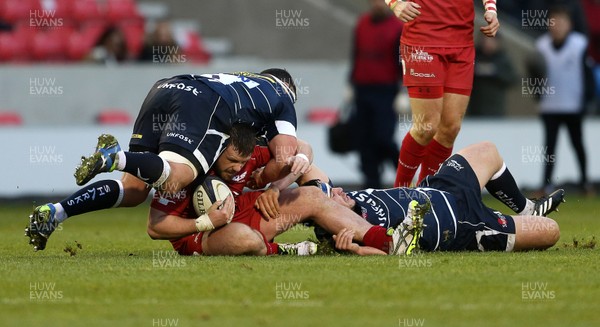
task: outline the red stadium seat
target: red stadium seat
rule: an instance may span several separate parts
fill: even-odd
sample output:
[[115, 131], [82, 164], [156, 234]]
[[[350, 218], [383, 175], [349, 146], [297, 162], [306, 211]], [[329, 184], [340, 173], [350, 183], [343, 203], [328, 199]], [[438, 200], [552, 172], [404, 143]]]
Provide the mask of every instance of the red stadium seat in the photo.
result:
[[141, 17], [137, 10], [137, 6], [134, 0], [106, 0], [106, 17], [109, 22], [115, 24], [127, 20], [140, 20]]
[[16, 23], [20, 21], [29, 21], [31, 15], [35, 15], [35, 10], [41, 10], [40, 4], [39, 0], [2, 0], [0, 3], [0, 19], [1, 19], [9, 23]]
[[20, 114], [16, 112], [0, 112], [0, 126], [19, 126], [23, 124], [23, 120]]
[[106, 109], [98, 114], [97, 119], [97, 124], [108, 125], [130, 125], [132, 121], [130, 114], [126, 111], [121, 109]]
[[104, 19], [104, 12], [96, 0], [77, 0], [73, 2], [72, 7], [71, 13], [73, 18], [77, 21], [82, 24], [87, 22], [100, 20]]
[[182, 47], [187, 59], [197, 63], [206, 63], [210, 60], [211, 56], [209, 52], [203, 47], [201, 36], [197, 32], [193, 31], [188, 31], [186, 37], [186, 41]]
[[23, 62], [29, 60], [29, 54], [27, 40], [16, 33], [0, 33], [0, 61], [4, 61]]
[[65, 59], [65, 48], [66, 40], [63, 33], [59, 33], [60, 29], [56, 30], [52, 30], [43, 32], [41, 31], [36, 34], [33, 38], [31, 46], [31, 54], [33, 59], [40, 61], [57, 61]]
[[132, 57], [137, 58], [143, 46], [144, 39], [145, 33], [144, 26], [142, 21], [127, 21], [119, 25], [119, 29], [120, 28], [124, 35], [128, 50], [129, 53]]
[[333, 125], [338, 119], [338, 109], [329, 107], [315, 107], [310, 109], [309, 110], [307, 116], [307, 120], [312, 123], [317, 123], [329, 125]]
[[95, 41], [97, 37], [89, 37], [89, 35], [84, 32], [77, 31], [72, 33], [69, 37], [66, 44], [66, 55], [69, 60], [76, 61], [80, 61], [84, 59], [90, 52], [94, 46]]

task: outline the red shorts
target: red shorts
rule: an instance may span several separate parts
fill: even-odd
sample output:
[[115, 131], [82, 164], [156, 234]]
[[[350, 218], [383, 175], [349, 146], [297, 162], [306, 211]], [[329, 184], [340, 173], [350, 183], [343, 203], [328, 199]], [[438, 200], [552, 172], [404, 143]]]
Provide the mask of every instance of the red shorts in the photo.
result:
[[[235, 198], [235, 213], [232, 222], [241, 223], [247, 225], [253, 229], [260, 231], [260, 225], [262, 218], [261, 212], [254, 208], [255, 201], [264, 191], [254, 191], [245, 193]], [[175, 240], [171, 240], [174, 249], [181, 255], [200, 255], [203, 253], [202, 248], [202, 240], [204, 232], [196, 233]]]
[[409, 96], [413, 98], [439, 98], [443, 96], [443, 93], [455, 93], [469, 96], [471, 92], [473, 83], [475, 52], [474, 47], [459, 47], [453, 48], [414, 46], [401, 44], [401, 55], [403, 67], [403, 83], [408, 88]]
[[235, 198], [235, 213], [232, 222], [236, 222], [241, 223], [247, 225], [253, 229], [260, 231], [260, 223], [263, 218], [259, 210], [254, 207], [256, 200], [264, 191], [254, 191], [250, 192], [247, 192]]

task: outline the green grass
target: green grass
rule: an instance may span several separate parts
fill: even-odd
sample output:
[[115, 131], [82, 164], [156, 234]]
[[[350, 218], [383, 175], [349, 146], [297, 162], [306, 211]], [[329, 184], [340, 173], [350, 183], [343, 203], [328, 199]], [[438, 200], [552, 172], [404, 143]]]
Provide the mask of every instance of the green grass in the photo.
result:
[[[71, 219], [53, 234], [45, 251], [34, 253], [28, 245], [23, 231], [30, 208], [22, 206], [2, 206], [0, 223], [1, 237], [0, 258], [0, 326], [347, 326], [600, 326], [600, 250], [586, 248], [593, 236], [600, 237], [600, 200], [569, 197], [560, 212], [553, 215], [561, 227], [561, 239], [556, 247], [544, 252], [512, 253], [436, 253], [406, 257], [358, 257], [346, 255], [316, 256], [307, 258], [289, 257], [172, 257], [170, 242], [149, 240], [145, 232], [146, 207], [105, 211]], [[297, 229], [279, 237], [285, 241], [301, 240], [309, 235], [305, 230]], [[543, 300], [523, 299], [522, 285], [535, 287], [530, 296], [546, 296]], [[277, 299], [290, 293], [276, 293], [277, 286], [287, 290], [294, 288], [297, 299]], [[72, 256], [64, 250], [69, 245], [76, 254]], [[573, 246], [573, 239], [578, 240], [578, 247]]]

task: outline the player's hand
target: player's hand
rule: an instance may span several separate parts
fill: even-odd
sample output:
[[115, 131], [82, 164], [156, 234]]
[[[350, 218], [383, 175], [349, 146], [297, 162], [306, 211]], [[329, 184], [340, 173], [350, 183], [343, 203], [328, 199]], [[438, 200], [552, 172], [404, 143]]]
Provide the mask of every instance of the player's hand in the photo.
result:
[[215, 228], [217, 228], [226, 224], [230, 223], [233, 217], [235, 207], [233, 198], [230, 194], [225, 200], [221, 201], [217, 201], [206, 211], [211, 221]]
[[264, 183], [262, 178], [262, 174], [264, 170], [264, 167], [257, 169], [251, 174], [250, 178], [246, 184], [246, 186], [252, 189], [260, 189], [266, 186], [266, 183]]
[[495, 37], [496, 34], [500, 26], [497, 16], [498, 15], [494, 12], [489, 11], [484, 14], [484, 19], [488, 24], [489, 25], [480, 27], [480, 30], [485, 36], [490, 37]]
[[332, 235], [335, 241], [335, 245], [336, 249], [340, 250], [347, 251], [358, 254], [360, 247], [357, 243], [353, 243], [354, 231], [344, 228], [336, 235]]
[[278, 188], [271, 187], [258, 197], [256, 201], [255, 206], [261, 213], [263, 218], [267, 221], [270, 219], [274, 219], [278, 218], [280, 213], [280, 209], [278, 200], [280, 192]]
[[413, 2], [402, 2], [398, 1], [393, 10], [394, 14], [402, 21], [406, 23], [412, 21], [422, 13], [418, 10], [422, 7], [418, 4]]
[[294, 155], [296, 156], [289, 157], [287, 160], [287, 165], [291, 167], [290, 169], [292, 174], [297, 175], [301, 175], [306, 173], [310, 171], [311, 164], [305, 155]]

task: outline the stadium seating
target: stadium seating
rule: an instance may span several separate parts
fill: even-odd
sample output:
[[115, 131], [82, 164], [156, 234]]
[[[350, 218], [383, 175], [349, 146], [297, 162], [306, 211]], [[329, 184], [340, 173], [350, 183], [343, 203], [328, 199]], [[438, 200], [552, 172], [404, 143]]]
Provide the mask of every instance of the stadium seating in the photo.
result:
[[18, 126], [23, 124], [23, 120], [20, 114], [16, 112], [8, 111], [4, 112], [0, 112], [0, 127], [3, 126]]
[[129, 125], [132, 123], [132, 119], [129, 113], [121, 109], [109, 108], [100, 112], [97, 117], [97, 123], [103, 125]]

